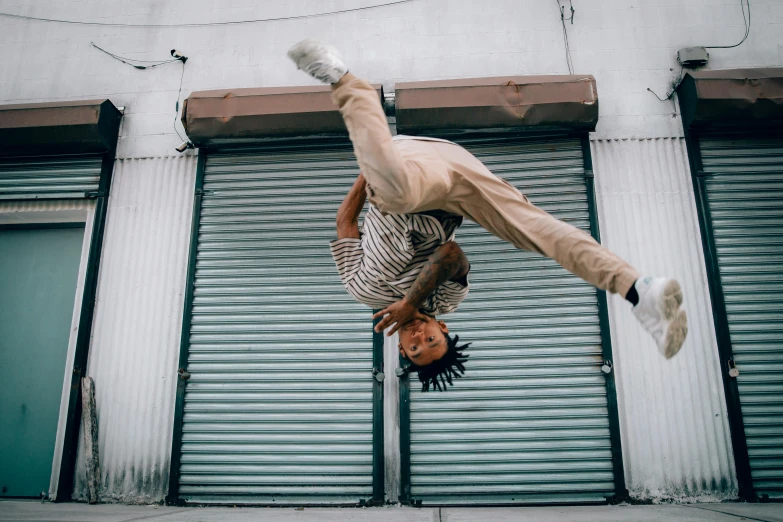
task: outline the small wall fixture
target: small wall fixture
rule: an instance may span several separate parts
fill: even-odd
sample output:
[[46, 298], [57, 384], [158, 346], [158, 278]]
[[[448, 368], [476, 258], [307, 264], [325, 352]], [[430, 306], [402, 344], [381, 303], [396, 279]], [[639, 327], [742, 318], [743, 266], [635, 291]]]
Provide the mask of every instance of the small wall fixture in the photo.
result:
[[683, 66], [681, 67], [690, 68], [700, 67], [707, 64], [709, 59], [709, 54], [705, 47], [687, 47], [679, 50], [677, 56], [678, 62]]
[[195, 148], [193, 143], [189, 141], [186, 141], [176, 147], [176, 150], [180, 153], [182, 153], [189, 149], [191, 149]]

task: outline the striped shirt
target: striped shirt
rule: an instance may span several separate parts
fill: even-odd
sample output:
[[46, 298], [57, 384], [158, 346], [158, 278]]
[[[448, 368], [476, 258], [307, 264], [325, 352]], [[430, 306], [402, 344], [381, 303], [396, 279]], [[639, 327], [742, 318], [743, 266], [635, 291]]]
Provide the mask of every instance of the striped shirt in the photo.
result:
[[[331, 242], [331, 251], [343, 284], [350, 295], [360, 302], [375, 309], [382, 309], [402, 299], [412, 285], [430, 256], [441, 245], [452, 240], [462, 221], [460, 216], [446, 214], [439, 219], [431, 215], [419, 214], [383, 214], [371, 204], [363, 222], [361, 239], [343, 238]], [[433, 316], [453, 312], [468, 294], [469, 284], [465, 278], [465, 285], [452, 281], [448, 281], [439, 286], [420, 306], [421, 310]]]

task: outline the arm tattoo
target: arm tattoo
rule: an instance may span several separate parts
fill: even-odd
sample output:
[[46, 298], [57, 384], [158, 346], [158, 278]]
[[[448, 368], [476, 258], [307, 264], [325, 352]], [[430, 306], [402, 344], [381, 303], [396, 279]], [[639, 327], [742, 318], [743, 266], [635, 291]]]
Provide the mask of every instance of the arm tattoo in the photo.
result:
[[453, 242], [448, 242], [438, 248], [429, 258], [406, 295], [405, 299], [414, 306], [418, 308], [430, 294], [436, 290], [438, 286], [449, 280], [465, 276], [469, 269], [469, 264], [467, 259], [459, 246]]

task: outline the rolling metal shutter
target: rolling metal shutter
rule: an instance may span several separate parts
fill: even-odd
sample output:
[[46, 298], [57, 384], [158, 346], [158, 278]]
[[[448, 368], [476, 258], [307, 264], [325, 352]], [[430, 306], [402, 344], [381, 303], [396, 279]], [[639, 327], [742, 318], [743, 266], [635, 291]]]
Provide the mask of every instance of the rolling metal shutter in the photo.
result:
[[734, 359], [739, 372], [737, 381], [750, 461], [751, 474], [757, 494], [780, 499], [783, 495], [783, 136], [766, 136], [757, 138], [701, 137], [700, 142], [707, 198]]
[[187, 371], [191, 374], [185, 393], [179, 495], [185, 501], [219, 503], [355, 504], [372, 497], [373, 413], [373, 348], [371, 311], [352, 300], [343, 288], [329, 251], [329, 241], [335, 237], [335, 212], [359, 172], [349, 144], [335, 145], [249, 151], [208, 155], [204, 177]]
[[98, 190], [103, 156], [95, 155], [83, 156], [67, 156], [38, 159], [32, 158], [18, 158], [0, 159], [0, 200], [47, 199], [85, 198], [85, 192]]
[[[421, 393], [418, 378], [410, 377], [411, 495], [415, 502], [446, 504], [557, 502], [601, 502], [615, 493], [605, 377], [602, 373], [602, 343], [596, 290], [548, 259], [515, 248], [467, 221], [456, 235], [471, 263], [471, 293], [457, 313], [444, 317], [452, 334], [459, 334], [461, 342], [472, 342], [465, 376], [446, 392]], [[497, 139], [458, 141], [496, 173], [526, 194], [537, 206], [590, 233], [590, 219], [582, 147], [579, 139], [555, 138], [540, 141]]]

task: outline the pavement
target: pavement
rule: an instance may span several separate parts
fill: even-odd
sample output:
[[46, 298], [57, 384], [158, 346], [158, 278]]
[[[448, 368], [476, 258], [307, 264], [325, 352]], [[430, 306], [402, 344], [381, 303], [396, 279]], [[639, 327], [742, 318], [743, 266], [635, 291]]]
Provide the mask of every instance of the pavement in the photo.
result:
[[0, 521], [29, 522], [246, 522], [254, 521], [275, 522], [470, 522], [478, 521], [507, 522], [533, 521], [540, 522], [656, 522], [660, 521], [735, 522], [742, 520], [766, 522], [783, 522], [783, 503], [753, 504], [739, 503], [594, 506], [498, 507], [481, 507], [463, 508], [455, 507], [431, 508], [389, 507], [367, 508], [268, 508], [198, 507], [134, 506], [111, 504], [90, 505], [77, 503], [54, 504], [35, 501], [0, 501]]

